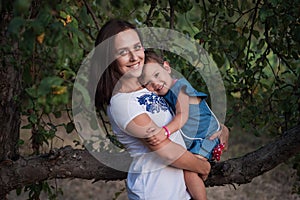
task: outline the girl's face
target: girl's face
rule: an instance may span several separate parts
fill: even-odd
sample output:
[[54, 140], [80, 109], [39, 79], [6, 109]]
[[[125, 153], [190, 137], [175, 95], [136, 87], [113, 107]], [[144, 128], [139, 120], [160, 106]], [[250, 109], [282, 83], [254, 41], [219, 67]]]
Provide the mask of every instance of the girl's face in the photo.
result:
[[171, 69], [168, 63], [164, 61], [164, 66], [162, 66], [158, 63], [150, 62], [146, 64], [145, 64], [143, 72], [142, 80], [141, 81], [144, 86], [149, 90], [158, 94], [159, 95], [165, 95], [173, 84], [173, 80], [170, 74], [171, 73]]
[[144, 56], [145, 58], [144, 50], [139, 37], [136, 31], [132, 29], [128, 29], [116, 35], [114, 44], [115, 50], [116, 60], [121, 71], [124, 75], [124, 76], [129, 78], [132, 77], [138, 78], [141, 75], [144, 63]]

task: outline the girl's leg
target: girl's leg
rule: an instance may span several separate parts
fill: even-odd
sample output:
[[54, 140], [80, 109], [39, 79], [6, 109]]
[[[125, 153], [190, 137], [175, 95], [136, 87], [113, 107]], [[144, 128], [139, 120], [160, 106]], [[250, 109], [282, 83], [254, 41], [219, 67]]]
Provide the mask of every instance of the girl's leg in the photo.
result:
[[206, 189], [203, 180], [199, 177], [197, 173], [189, 171], [184, 170], [184, 174], [185, 182], [189, 192], [193, 199], [194, 200], [207, 200], [206, 193]]

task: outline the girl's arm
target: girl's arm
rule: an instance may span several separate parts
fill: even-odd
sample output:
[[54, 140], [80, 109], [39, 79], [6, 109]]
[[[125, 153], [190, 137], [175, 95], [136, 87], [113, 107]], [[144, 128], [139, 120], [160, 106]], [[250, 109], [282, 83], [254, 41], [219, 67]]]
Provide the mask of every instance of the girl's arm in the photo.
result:
[[126, 131], [129, 132], [132, 136], [140, 138], [144, 141], [144, 138], [147, 138], [153, 135], [160, 135], [157, 137], [164, 137], [165, 139], [157, 145], [153, 146], [145, 142], [145, 144], [149, 149], [153, 151], [166, 161], [166, 163], [175, 167], [191, 171], [193, 171], [202, 175], [208, 175], [210, 170], [210, 165], [207, 161], [199, 159], [180, 145], [169, 140], [165, 135], [165, 130], [162, 128], [157, 126], [151, 119], [147, 114], [140, 114], [131, 121], [129, 123], [126, 127]]
[[[182, 128], [188, 119], [189, 115], [189, 105], [190, 97], [185, 93], [183, 88], [182, 88], [179, 93], [177, 99], [178, 97], [177, 102], [175, 106], [176, 108], [176, 114], [173, 118], [171, 122], [170, 122], [165, 126], [169, 131], [171, 134]], [[149, 144], [152, 145], [157, 145], [165, 139], [165, 137], [163, 137], [160, 135], [154, 135], [150, 137], [144, 140]]]
[[182, 88], [179, 93], [177, 98], [176, 109], [176, 114], [170, 123], [169, 123], [165, 126], [169, 129], [170, 133], [172, 133], [180, 129], [181, 129], [188, 119], [189, 113], [189, 96], [185, 93], [183, 88]]

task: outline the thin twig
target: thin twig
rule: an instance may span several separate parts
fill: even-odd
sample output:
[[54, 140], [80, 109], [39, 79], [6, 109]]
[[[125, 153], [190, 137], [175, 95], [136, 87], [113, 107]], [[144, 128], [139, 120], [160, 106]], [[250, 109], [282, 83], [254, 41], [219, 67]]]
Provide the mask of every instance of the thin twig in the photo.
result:
[[206, 30], [207, 32], [208, 26], [208, 14], [205, 2], [206, 1], [202, 0], [203, 7], [204, 13], [205, 18], [203, 27], [205, 32]]
[[157, 0], [152, 0], [151, 3], [151, 5], [149, 11], [148, 11], [146, 19], [144, 23], [145, 24], [148, 26], [150, 26], [151, 17], [153, 12], [153, 11], [157, 5]]
[[246, 58], [246, 62], [248, 62], [248, 60], [251, 44], [251, 38], [253, 33], [255, 22], [255, 20], [257, 15], [258, 7], [260, 3], [260, 0], [258, 0], [255, 6], [254, 14], [253, 15], [252, 22], [250, 30], [250, 33], [248, 39], [248, 45]]
[[266, 39], [265, 40], [268, 46], [273, 52], [274, 54], [278, 56], [278, 57], [286, 66], [297, 78], [297, 73], [293, 70], [289, 63], [285, 60], [284, 55], [280, 54], [280, 53], [273, 45], [270, 40], [268, 33], [269, 27], [269, 25], [266, 21], [265, 26], [265, 32], [264, 34]]
[[91, 15], [94, 22], [98, 30], [100, 30], [100, 26], [98, 22], [97, 18], [90, 6], [86, 0], [83, 0], [85, 5], [86, 6], [88, 11]]
[[236, 24], [237, 24], [237, 23], [242, 17], [251, 12], [253, 12], [251, 11], [255, 9], [256, 8], [252, 8], [248, 10], [239, 14], [241, 15], [233, 22], [231, 23]]
[[174, 29], [174, 23], [175, 13], [174, 15], [175, 12], [174, 5], [172, 5], [171, 0], [169, 0], [170, 10], [170, 24], [169, 28], [172, 29]]

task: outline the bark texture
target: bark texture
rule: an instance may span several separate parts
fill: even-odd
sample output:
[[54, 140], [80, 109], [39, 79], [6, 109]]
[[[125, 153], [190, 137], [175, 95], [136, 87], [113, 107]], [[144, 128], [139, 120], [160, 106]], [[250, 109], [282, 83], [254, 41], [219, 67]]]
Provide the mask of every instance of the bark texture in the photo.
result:
[[209, 178], [206, 182], [206, 186], [220, 186], [233, 183], [242, 184], [248, 183], [252, 181], [252, 179], [274, 168], [280, 164], [288, 160], [300, 152], [300, 124], [292, 129], [287, 131], [280, 137], [257, 150], [249, 153], [241, 157], [228, 160], [217, 164], [212, 167], [211, 174]]
[[0, 17], [1, 15], [0, 23], [0, 27], [2, 27], [0, 34], [0, 45], [5, 47], [9, 43], [13, 44], [9, 50], [5, 49], [1, 49], [0, 66], [0, 123], [0, 161], [7, 160], [7, 159], [16, 160], [18, 157], [18, 144], [20, 128], [20, 106], [19, 97], [21, 93], [21, 80], [22, 74], [20, 70], [15, 68], [17, 60], [17, 47], [15, 42], [13, 43], [7, 39], [6, 34], [6, 29], [7, 25], [10, 21], [11, 15], [8, 11], [1, 10]]
[[[0, 195], [3, 195], [14, 189], [33, 183], [44, 180], [56, 178], [76, 178], [92, 180], [96, 181], [101, 180], [120, 180], [126, 178], [127, 173], [113, 169], [101, 163], [96, 159], [86, 150], [73, 149], [69, 146], [52, 151], [48, 154], [20, 159], [16, 161], [4, 161], [0, 163]], [[254, 178], [274, 168], [281, 163], [289, 159], [300, 152], [300, 124], [274, 141], [255, 151], [238, 158], [230, 159], [226, 161], [214, 164], [209, 178], [206, 182], [206, 186], [218, 186], [228, 184], [242, 184], [249, 183]], [[122, 164], [127, 165], [129, 160], [127, 155], [120, 154], [117, 160]]]

